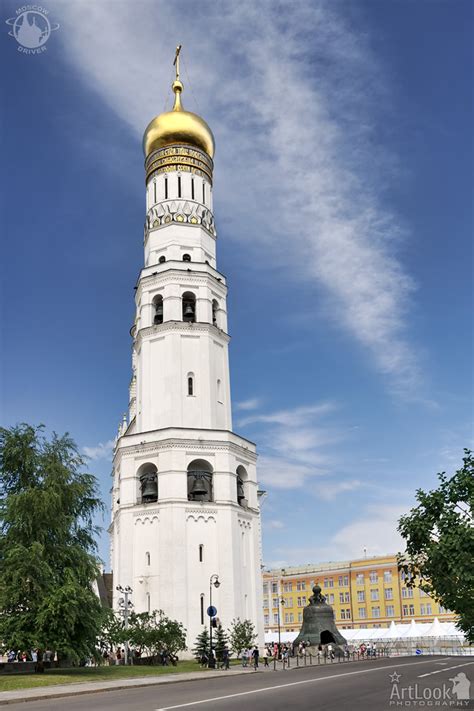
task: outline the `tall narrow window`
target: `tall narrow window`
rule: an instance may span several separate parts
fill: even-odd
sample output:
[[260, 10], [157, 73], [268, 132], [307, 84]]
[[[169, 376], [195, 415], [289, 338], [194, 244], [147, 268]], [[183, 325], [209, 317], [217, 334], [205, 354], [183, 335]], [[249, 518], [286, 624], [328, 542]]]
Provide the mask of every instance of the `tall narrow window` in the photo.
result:
[[165, 200], [166, 199], [168, 199], [168, 180], [167, 176], [165, 176], [164, 183]]
[[221, 381], [219, 378], [217, 381], [217, 398], [218, 402], [222, 403], [222, 394], [221, 389], [222, 391], [221, 385]]
[[156, 181], [155, 180], [153, 184], [154, 190], [154, 203], [158, 202], [157, 201], [156, 185]]
[[185, 292], [182, 296], [182, 301], [183, 321], [188, 322], [196, 322], [196, 299], [195, 295], [191, 292]]
[[212, 304], [212, 322], [214, 326], [218, 326], [218, 320], [217, 316], [219, 307], [219, 305], [216, 299], [213, 299]]
[[151, 610], [151, 600], [150, 593], [148, 593], [146, 594], [147, 598], [147, 612], [149, 613]]
[[194, 394], [194, 380], [192, 375], [189, 375], [187, 381], [188, 396], [193, 396]]
[[194, 178], [191, 178], [191, 197], [193, 201], [195, 199], [194, 184]]
[[204, 622], [204, 594], [201, 594], [200, 599], [200, 609], [201, 623], [203, 626]]
[[181, 197], [181, 178], [182, 177], [178, 176], [178, 197]]
[[199, 547], [199, 562], [203, 562], [203, 548], [204, 548], [203, 544], [200, 544]]
[[150, 566], [151, 559], [150, 552], [146, 552], [146, 556], [147, 566]]
[[202, 200], [205, 205], [205, 183], [203, 179], [202, 192]]

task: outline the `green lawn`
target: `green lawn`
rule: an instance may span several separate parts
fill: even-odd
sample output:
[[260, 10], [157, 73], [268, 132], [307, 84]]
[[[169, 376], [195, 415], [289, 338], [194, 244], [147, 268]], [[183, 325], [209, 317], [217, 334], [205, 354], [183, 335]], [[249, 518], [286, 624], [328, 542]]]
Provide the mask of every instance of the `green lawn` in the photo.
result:
[[14, 674], [0, 676], [0, 692], [12, 690], [55, 685], [59, 684], [83, 682], [153, 676], [164, 674], [204, 671], [196, 661], [180, 661], [176, 667], [172, 666], [163, 667], [159, 666], [110, 666], [47, 670], [42, 674]]

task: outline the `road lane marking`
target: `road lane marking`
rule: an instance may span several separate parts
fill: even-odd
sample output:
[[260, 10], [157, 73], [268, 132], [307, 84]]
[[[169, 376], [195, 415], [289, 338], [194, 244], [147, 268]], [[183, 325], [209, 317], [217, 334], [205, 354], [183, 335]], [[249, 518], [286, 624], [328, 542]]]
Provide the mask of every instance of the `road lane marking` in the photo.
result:
[[418, 678], [422, 678], [431, 675], [448, 671], [461, 667], [462, 667], [474, 664], [474, 660], [470, 662], [450, 667], [442, 668], [444, 669], [434, 671], [424, 674], [418, 676]]
[[[315, 679], [302, 680], [248, 691], [211, 698], [165, 707], [160, 707], [154, 711], [170, 711], [174, 709], [178, 709], [233, 698], [254, 694], [305, 684], [318, 682], [330, 679], [382, 670], [388, 670], [389, 666], [388, 664], [381, 667], [378, 667], [326, 676]], [[430, 663], [433, 664], [433, 659], [424, 661], [407, 663], [398, 665], [401, 667], [417, 665]]]

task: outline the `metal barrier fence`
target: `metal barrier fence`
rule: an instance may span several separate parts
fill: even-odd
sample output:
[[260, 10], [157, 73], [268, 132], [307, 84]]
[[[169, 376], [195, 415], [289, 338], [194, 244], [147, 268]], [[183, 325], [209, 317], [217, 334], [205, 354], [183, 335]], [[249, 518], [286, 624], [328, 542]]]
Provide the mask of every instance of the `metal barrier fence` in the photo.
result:
[[348, 662], [367, 660], [374, 660], [382, 658], [386, 658], [390, 656], [389, 650], [385, 648], [381, 649], [371, 650], [369, 654], [358, 651], [349, 652], [344, 654], [337, 650], [331, 654], [326, 654], [325, 652], [315, 655], [310, 652], [299, 654], [298, 652], [293, 656], [283, 657], [280, 659], [273, 657], [272, 661], [274, 670], [305, 666], [314, 666], [332, 664], [340, 664]]

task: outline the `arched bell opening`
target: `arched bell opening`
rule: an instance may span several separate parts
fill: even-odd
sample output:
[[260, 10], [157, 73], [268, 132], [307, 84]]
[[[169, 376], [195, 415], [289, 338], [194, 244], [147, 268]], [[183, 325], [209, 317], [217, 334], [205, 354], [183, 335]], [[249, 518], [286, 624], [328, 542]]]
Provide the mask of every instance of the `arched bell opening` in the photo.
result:
[[194, 460], [187, 466], [187, 475], [188, 497], [188, 501], [200, 501], [209, 502], [213, 501], [213, 469], [210, 463], [204, 460]]
[[244, 507], [248, 506], [247, 492], [246, 491], [248, 476], [246, 469], [241, 465], [239, 465], [236, 470], [237, 480], [237, 501], [240, 506]]
[[139, 480], [140, 492], [139, 496], [140, 498], [140, 502], [145, 504], [155, 502], [158, 500], [158, 477], [156, 464], [147, 463], [140, 466], [137, 473]]
[[217, 327], [218, 325], [218, 317], [219, 305], [217, 300], [213, 298], [212, 305], [212, 321], [213, 325]]
[[323, 644], [335, 644], [336, 642], [333, 635], [330, 631], [326, 630], [325, 630], [321, 632], [320, 637], [320, 643]]
[[154, 297], [153, 301], [154, 315], [153, 322], [155, 325], [162, 324], [163, 322], [164, 311], [163, 308], [163, 299], [162, 295], [158, 295]]
[[183, 321], [188, 322], [196, 322], [196, 299], [195, 295], [191, 292], [185, 292], [182, 296], [182, 311]]

